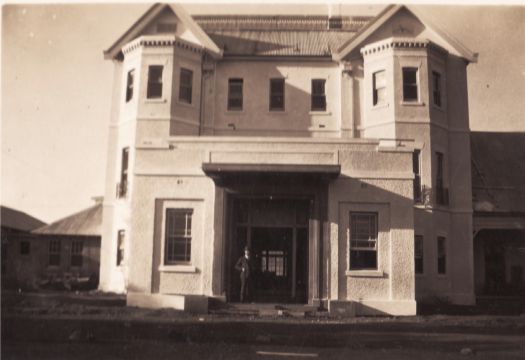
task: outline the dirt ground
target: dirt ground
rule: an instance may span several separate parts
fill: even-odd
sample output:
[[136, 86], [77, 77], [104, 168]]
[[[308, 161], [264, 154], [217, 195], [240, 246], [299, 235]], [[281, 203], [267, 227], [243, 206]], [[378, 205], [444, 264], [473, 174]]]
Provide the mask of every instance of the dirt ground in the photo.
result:
[[425, 315], [406, 317], [377, 317], [331, 318], [324, 316], [309, 316], [302, 318], [214, 314], [194, 315], [171, 309], [159, 309], [155, 310], [126, 307], [123, 296], [95, 293], [32, 293], [2, 292], [2, 359], [118, 359], [150, 359], [153, 353], [159, 358], [210, 359], [267, 359], [312, 357], [331, 359], [451, 359], [469, 357], [480, 359], [525, 359], [525, 315], [499, 315], [481, 314], [481, 309], [472, 309], [461, 315], [448, 315], [459, 310], [442, 304], [432, 312], [427, 307]]

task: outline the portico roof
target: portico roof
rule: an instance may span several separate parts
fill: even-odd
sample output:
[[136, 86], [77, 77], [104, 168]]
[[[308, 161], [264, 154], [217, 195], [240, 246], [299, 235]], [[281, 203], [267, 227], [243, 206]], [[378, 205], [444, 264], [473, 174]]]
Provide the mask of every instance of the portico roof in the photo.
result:
[[331, 179], [338, 177], [341, 171], [341, 165], [303, 164], [256, 164], [234, 163], [202, 163], [202, 169], [206, 174], [215, 180], [225, 177], [240, 175], [298, 175]]

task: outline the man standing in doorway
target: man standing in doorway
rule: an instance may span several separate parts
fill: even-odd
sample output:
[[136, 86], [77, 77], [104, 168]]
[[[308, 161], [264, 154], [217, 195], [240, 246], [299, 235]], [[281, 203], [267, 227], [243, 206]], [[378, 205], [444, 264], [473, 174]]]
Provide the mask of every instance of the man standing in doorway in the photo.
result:
[[239, 258], [235, 266], [236, 270], [240, 271], [241, 288], [240, 291], [240, 301], [241, 303], [250, 299], [251, 301], [252, 293], [251, 279], [250, 277], [253, 270], [253, 263], [250, 256], [250, 251], [248, 247], [245, 247], [244, 251], [244, 255]]

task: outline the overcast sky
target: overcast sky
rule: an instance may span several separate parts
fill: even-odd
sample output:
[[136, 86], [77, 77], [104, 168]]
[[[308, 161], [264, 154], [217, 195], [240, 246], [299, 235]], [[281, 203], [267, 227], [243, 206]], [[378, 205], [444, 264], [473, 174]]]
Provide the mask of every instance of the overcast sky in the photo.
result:
[[[102, 51], [108, 48], [150, 5], [139, 4], [125, 5], [92, 4], [84, 5], [39, 5], [13, 4], [2, 7], [2, 122], [1, 203], [26, 212], [47, 222], [63, 217], [93, 204], [91, 196], [103, 195], [112, 79], [112, 63], [103, 59]], [[468, 72], [471, 129], [487, 131], [525, 131], [525, 6], [490, 7], [472, 6], [422, 6], [422, 11], [431, 15], [436, 23], [479, 55], [479, 63], [469, 65]], [[322, 3], [315, 5], [308, 5], [218, 5], [184, 4], [191, 14], [221, 13], [288, 14], [328, 14], [328, 6]], [[332, 11], [347, 15], [375, 15], [382, 9], [381, 5], [332, 5]]]

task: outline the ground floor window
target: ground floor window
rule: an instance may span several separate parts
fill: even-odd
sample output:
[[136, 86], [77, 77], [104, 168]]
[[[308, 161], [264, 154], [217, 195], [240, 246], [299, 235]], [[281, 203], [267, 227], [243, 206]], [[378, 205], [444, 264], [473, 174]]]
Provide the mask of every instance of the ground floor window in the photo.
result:
[[60, 266], [61, 241], [58, 239], [51, 239], [49, 242], [49, 266]]
[[20, 254], [23, 255], [29, 255], [30, 253], [30, 242], [28, 241], [21, 241], [20, 244]]
[[71, 266], [74, 267], [82, 267], [83, 263], [83, 255], [82, 257], [83, 249], [83, 241], [81, 240], [75, 240], [72, 242], [71, 249]]
[[423, 240], [423, 236], [419, 235], [416, 235], [415, 238], [414, 249], [415, 271], [416, 274], [423, 274], [424, 270], [424, 261]]
[[282, 277], [287, 276], [287, 255], [285, 251], [277, 250], [263, 250], [261, 253], [261, 267], [263, 272], [269, 272], [273, 273], [277, 276]]
[[191, 260], [192, 221], [193, 209], [183, 209], [167, 208], [166, 213], [165, 238], [165, 265], [181, 263], [189, 263]]
[[350, 262], [349, 266], [350, 270], [377, 269], [377, 239], [378, 235], [377, 222], [377, 213], [350, 213]]
[[440, 235], [437, 239], [437, 256], [438, 254], [437, 262], [437, 266], [438, 274], [446, 274], [446, 238], [441, 236]]

